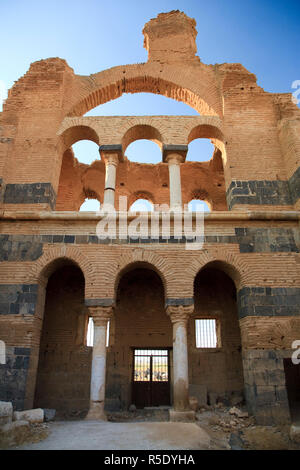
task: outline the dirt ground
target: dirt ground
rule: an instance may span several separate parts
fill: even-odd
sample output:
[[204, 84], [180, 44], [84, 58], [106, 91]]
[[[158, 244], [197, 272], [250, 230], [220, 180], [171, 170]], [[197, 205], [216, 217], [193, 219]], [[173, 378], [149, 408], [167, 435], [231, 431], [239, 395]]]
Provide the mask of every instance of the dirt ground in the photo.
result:
[[206, 407], [197, 412], [195, 423], [176, 423], [168, 421], [168, 413], [164, 410], [154, 412], [128, 412], [109, 415], [109, 421], [105, 422], [80, 420], [64, 421], [56, 421], [47, 423], [47, 437], [45, 437], [45, 423], [41, 428], [41, 439], [38, 443], [38, 428], [36, 432], [36, 436], [33, 442], [16, 447], [12, 449], [34, 450], [163, 450], [300, 450], [300, 443], [292, 442], [289, 435], [290, 426], [276, 427], [255, 425], [254, 419], [247, 414], [243, 409], [235, 407], [227, 408], [218, 405], [214, 407]]

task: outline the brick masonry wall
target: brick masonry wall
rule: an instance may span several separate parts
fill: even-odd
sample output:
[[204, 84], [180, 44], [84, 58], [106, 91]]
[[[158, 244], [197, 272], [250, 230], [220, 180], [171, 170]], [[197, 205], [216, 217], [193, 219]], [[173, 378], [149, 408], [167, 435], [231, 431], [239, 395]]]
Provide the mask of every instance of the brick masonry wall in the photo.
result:
[[116, 307], [110, 331], [110, 346], [108, 350], [107, 363], [106, 409], [127, 409], [131, 402], [131, 389], [133, 370], [133, 347], [161, 348], [172, 347], [172, 324], [165, 310], [163, 285], [157, 274], [150, 270], [140, 269], [127, 273], [120, 281], [116, 302]]
[[6, 364], [0, 364], [0, 401], [11, 401], [15, 410], [23, 410], [25, 402], [26, 394], [27, 378], [29, 366], [30, 354], [31, 350], [27, 347], [14, 347], [8, 346], [6, 349]]
[[[212, 395], [217, 399], [228, 405], [232, 404], [236, 398], [243, 398], [244, 392], [243, 373], [241, 349], [241, 339], [236, 300], [236, 289], [231, 279], [224, 273], [216, 269], [206, 268], [195, 279], [194, 291], [195, 309], [189, 324], [188, 338], [189, 354], [189, 372], [191, 389], [196, 391], [202, 389], [202, 397], [207, 393], [208, 400]], [[217, 326], [218, 347], [214, 349], [196, 348], [195, 323], [196, 318], [216, 318]]]
[[243, 351], [243, 358], [245, 385], [245, 392], [248, 408], [251, 414], [255, 415], [257, 423], [261, 425], [272, 425], [285, 424], [290, 421], [290, 414], [283, 363], [283, 357], [290, 357], [290, 351], [263, 350], [257, 349]]
[[[181, 164], [183, 202], [187, 202], [196, 195], [212, 203], [213, 210], [245, 211], [251, 209], [266, 211], [299, 209], [299, 109], [291, 100], [291, 95], [267, 93], [257, 85], [255, 76], [239, 64], [205, 65], [196, 55], [194, 22], [181, 13], [162, 14], [147, 24], [144, 32], [149, 55], [147, 63], [119, 66], [88, 77], [76, 75], [64, 60], [57, 58], [42, 60], [31, 64], [29, 71], [14, 84], [0, 114], [0, 148], [1, 208], [15, 212], [19, 210], [53, 210], [57, 201], [57, 209], [77, 210], [85, 197], [97, 197], [101, 202], [105, 166], [99, 161], [87, 168], [81, 165], [71, 172], [72, 166], [77, 165], [69, 149], [78, 139], [87, 138], [98, 144], [126, 146], [137, 138], [153, 138], [154, 133], [146, 135], [147, 126], [154, 127], [156, 139], [162, 145], [186, 145], [196, 138], [211, 138], [217, 150], [210, 162]], [[205, 228], [205, 245], [199, 253], [189, 251], [173, 237], [169, 240], [126, 239], [122, 241], [108, 240], [101, 244], [95, 236], [96, 222], [84, 221], [1, 220], [0, 259], [0, 282], [1, 288], [0, 335], [7, 343], [11, 357], [29, 357], [30, 380], [26, 382], [25, 367], [19, 369], [12, 365], [27, 364], [27, 359], [11, 359], [9, 367], [21, 381], [20, 389], [27, 391], [19, 396], [15, 388], [17, 407], [24, 399], [28, 405], [33, 399], [44, 303], [44, 289], [58, 259], [69, 258], [80, 267], [85, 277], [85, 299], [89, 305], [94, 300], [101, 303], [114, 300], [117, 280], [127, 266], [136, 263], [150, 264], [160, 274], [164, 287], [165, 300], [190, 302], [193, 297], [193, 282], [200, 269], [212, 261], [232, 277], [239, 292], [242, 344], [250, 351], [244, 362], [249, 387], [248, 400], [257, 416], [261, 415], [262, 404], [287, 403], [278, 387], [282, 387], [282, 373], [278, 384], [271, 383], [274, 378], [267, 374], [263, 381], [256, 366], [254, 351], [263, 349], [262, 344], [269, 345], [268, 352], [262, 354], [264, 368], [271, 358], [276, 372], [277, 359], [272, 359], [272, 349], [288, 349], [287, 340], [278, 338], [272, 347], [273, 333], [283, 326], [289, 341], [300, 331], [297, 306], [300, 284], [298, 222], [252, 221], [231, 223], [227, 221], [208, 223]], [[124, 93], [156, 92], [186, 103], [202, 114], [194, 118], [146, 117], [82, 118], [83, 114], [100, 104], [119, 97]], [[168, 173], [166, 164], [138, 166], [128, 162], [119, 165], [117, 173], [117, 192], [130, 196], [132, 202], [143, 193], [154, 202], [169, 202]], [[30, 356], [19, 354], [18, 348], [30, 348]], [[217, 152], [222, 153], [222, 166], [217, 161]], [[39, 284], [38, 292], [30, 291], [30, 286]], [[263, 382], [253, 385], [251, 376]], [[84, 364], [89, 353], [84, 350]], [[264, 386], [273, 388], [264, 393]], [[162, 39], [164, 52], [160, 55]], [[288, 419], [284, 410], [282, 420]]]
[[79, 269], [74, 266], [65, 266], [58, 270], [50, 277], [46, 292], [44, 321], [42, 333], [34, 403], [34, 407], [51, 408], [57, 409], [57, 415], [61, 417], [77, 417], [85, 415], [88, 409], [89, 403], [91, 359], [92, 349], [86, 346], [86, 331], [87, 313], [84, 303], [84, 279]]

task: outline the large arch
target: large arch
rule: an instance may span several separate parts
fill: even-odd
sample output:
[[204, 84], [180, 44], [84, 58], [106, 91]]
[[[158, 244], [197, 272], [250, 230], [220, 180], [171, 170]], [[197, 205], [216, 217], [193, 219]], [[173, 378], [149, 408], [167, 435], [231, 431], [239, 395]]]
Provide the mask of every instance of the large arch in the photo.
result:
[[40, 304], [42, 316], [42, 328], [40, 329], [38, 362], [36, 366], [34, 401], [33, 406], [37, 408], [56, 408], [56, 415], [61, 418], [77, 416], [85, 416], [89, 406], [91, 361], [92, 357], [91, 350], [86, 343], [86, 330], [88, 315], [85, 299], [84, 289], [85, 281], [83, 271], [75, 261], [65, 257], [53, 260], [44, 267], [42, 274], [47, 280], [47, 286], [38, 288], [44, 297], [43, 308]]
[[213, 264], [228, 275], [233, 281], [237, 290], [238, 290], [245, 286], [255, 285], [255, 274], [245, 260], [242, 260], [237, 254], [227, 250], [226, 251], [218, 248], [214, 250], [204, 250], [192, 259], [186, 270], [186, 275], [185, 279], [189, 286], [191, 298], [193, 295], [193, 289], [194, 279], [201, 270], [207, 266]]
[[57, 267], [67, 261], [71, 262], [78, 266], [83, 273], [85, 280], [85, 297], [89, 298], [93, 297], [93, 291], [96, 279], [96, 274], [94, 270], [93, 265], [87, 257], [82, 252], [79, 248], [63, 245], [61, 246], [48, 249], [46, 247], [43, 254], [34, 264], [30, 272], [30, 278], [42, 286], [45, 287], [51, 274], [57, 269]]
[[163, 138], [160, 132], [157, 128], [152, 126], [148, 124], [135, 124], [137, 125], [130, 126], [124, 134], [122, 138], [122, 144], [123, 152], [125, 152], [128, 146], [133, 142], [137, 140], [143, 139], [150, 140], [158, 144], [161, 149], [162, 146]]
[[148, 92], [162, 95], [185, 103], [194, 108], [201, 114], [222, 116], [222, 105], [219, 92], [214, 73], [209, 67], [201, 64], [199, 68], [199, 78], [196, 83], [193, 77], [194, 67], [191, 67], [190, 71], [178, 65], [175, 72], [173, 67], [166, 64], [162, 67], [160, 64], [146, 63], [144, 64], [139, 64], [120, 66], [109, 69], [90, 76], [76, 76], [77, 82], [75, 86], [76, 92], [67, 112], [67, 116], [81, 116], [97, 106], [119, 97], [124, 93], [135, 93]]
[[167, 283], [166, 278], [163, 272], [162, 265], [158, 268], [156, 264], [154, 264], [152, 258], [152, 263], [144, 259], [136, 259], [128, 262], [123, 262], [115, 277], [114, 282], [114, 298], [116, 299], [117, 292], [120, 281], [124, 275], [133, 270], [138, 269], [146, 269], [154, 271], [158, 275], [162, 282], [164, 289], [164, 294], [166, 299], [166, 291]]
[[[190, 348], [191, 382], [199, 387], [204, 387], [207, 392], [209, 405], [219, 401], [228, 405], [235, 405], [244, 401], [244, 380], [242, 356], [242, 344], [237, 301], [237, 291], [233, 278], [238, 281], [239, 274], [233, 266], [221, 261], [212, 261], [204, 266], [197, 274], [194, 280], [194, 311], [189, 323], [190, 331]], [[199, 361], [199, 350], [201, 355]]]

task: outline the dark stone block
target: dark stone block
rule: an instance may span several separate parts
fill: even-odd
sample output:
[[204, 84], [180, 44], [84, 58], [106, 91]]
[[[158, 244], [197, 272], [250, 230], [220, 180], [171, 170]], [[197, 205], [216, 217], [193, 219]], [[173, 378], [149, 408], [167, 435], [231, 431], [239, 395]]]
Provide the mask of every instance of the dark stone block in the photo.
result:
[[17, 284], [15, 285], [11, 284], [7, 285], [3, 284], [0, 287], [0, 297], [2, 301], [0, 304], [0, 314], [34, 314], [36, 306], [38, 286], [35, 284], [30, 285], [22, 284]]
[[290, 191], [291, 185], [286, 181], [281, 181], [277, 180], [273, 181], [261, 181], [252, 180], [248, 181], [235, 181], [231, 182], [226, 194], [229, 209], [231, 210], [234, 205], [239, 204], [252, 204], [289, 205], [292, 203]]
[[98, 243], [103, 244], [109, 244], [110, 242], [110, 238], [104, 238], [98, 237]]
[[76, 244], [87, 244], [88, 242], [88, 235], [76, 235], [75, 240], [76, 240]]
[[241, 243], [240, 246], [240, 252], [243, 253], [250, 253], [254, 252], [254, 246], [249, 244], [245, 244]]
[[41, 241], [44, 243], [52, 243], [53, 241], [53, 235], [42, 235], [41, 237]]
[[30, 348], [20, 347], [15, 347], [14, 350], [14, 354], [17, 355], [29, 356], [31, 351]]
[[294, 173], [289, 180], [289, 185], [292, 201], [295, 204], [299, 198], [300, 196], [300, 167], [298, 167], [298, 168]]
[[85, 305], [88, 306], [110, 306], [114, 305], [114, 299], [110, 298], [93, 298], [89, 299], [85, 299]]
[[182, 305], [184, 306], [193, 305], [194, 303], [194, 299], [192, 298], [167, 298], [165, 302], [165, 304], [166, 306], [171, 305], [178, 306]]
[[62, 243], [64, 238], [64, 236], [62, 235], [53, 235], [53, 243]]
[[7, 235], [0, 235], [0, 261], [34, 261], [40, 257], [43, 252], [42, 245], [40, 237], [29, 236], [27, 235], [22, 235], [22, 242], [19, 235], [8, 235], [8, 240], [6, 239]]
[[[75, 241], [75, 236], [71, 235], [65, 235], [64, 238], [64, 243], [74, 243]], [[97, 238], [96, 236], [95, 238]]]
[[[88, 243], [97, 244], [98, 244], [99, 239], [98, 236], [94, 235], [89, 235], [88, 238]], [[69, 242], [71, 243], [74, 243], [74, 238], [73, 241]], [[66, 239], [66, 236], [65, 237]]]
[[52, 183], [32, 183], [28, 184], [7, 184], [5, 189], [4, 196], [4, 202], [10, 204], [29, 204], [48, 203], [53, 211], [55, 207], [56, 199], [56, 195], [51, 184]]
[[4, 314], [5, 315], [11, 313], [10, 310], [10, 304], [8, 303], [0, 303], [0, 314]]

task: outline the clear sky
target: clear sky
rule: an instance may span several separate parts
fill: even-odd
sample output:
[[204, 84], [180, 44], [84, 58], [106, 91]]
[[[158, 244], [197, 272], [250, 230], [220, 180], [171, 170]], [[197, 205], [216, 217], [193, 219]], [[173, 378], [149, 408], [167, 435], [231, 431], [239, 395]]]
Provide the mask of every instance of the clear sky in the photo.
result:
[[[197, 39], [198, 55], [205, 64], [239, 62], [257, 76], [259, 86], [270, 92], [295, 92], [291, 87], [293, 82], [300, 79], [300, 0], [126, 0], [0, 0], [0, 77], [2, 89], [11, 87], [15, 81], [27, 71], [31, 62], [50, 57], [63, 57], [77, 74], [88, 75], [114, 66], [147, 61], [147, 53], [143, 46], [142, 31], [144, 24], [159, 13], [179, 9], [197, 21]], [[101, 106], [91, 111], [89, 115], [176, 114], [197, 114], [192, 108], [167, 98], [145, 93], [134, 95], [124, 95], [119, 99]], [[151, 142], [140, 141], [133, 144], [128, 148], [127, 156], [133, 160], [155, 162], [161, 159], [159, 148]], [[189, 159], [208, 160], [212, 153], [212, 145], [207, 142], [198, 145], [195, 140], [194, 148], [189, 148]], [[73, 147], [77, 157], [82, 161], [89, 162], [99, 157], [97, 148], [80, 143]]]

